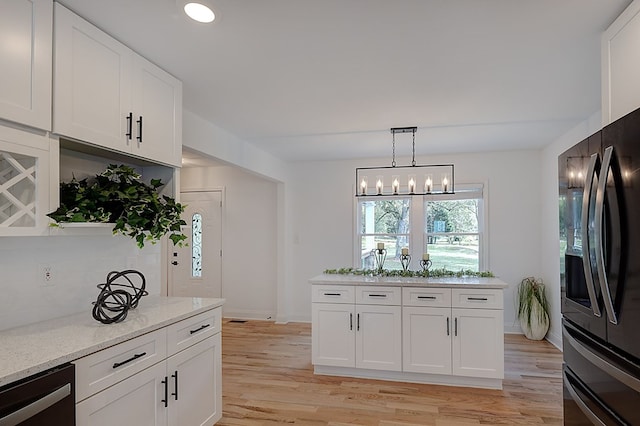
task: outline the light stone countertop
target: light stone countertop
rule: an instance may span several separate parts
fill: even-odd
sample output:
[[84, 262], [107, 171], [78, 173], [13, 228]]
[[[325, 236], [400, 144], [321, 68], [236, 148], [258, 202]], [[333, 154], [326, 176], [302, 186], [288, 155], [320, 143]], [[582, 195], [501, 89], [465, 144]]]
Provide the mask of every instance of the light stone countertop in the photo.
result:
[[310, 284], [335, 285], [379, 285], [409, 287], [464, 288], [503, 289], [508, 287], [508, 284], [498, 278], [464, 277], [444, 277], [440, 278], [432, 277], [428, 278], [408, 277], [387, 277], [356, 275], [322, 274], [309, 279]]
[[119, 323], [105, 325], [93, 319], [90, 309], [82, 313], [11, 329], [0, 332], [0, 387], [10, 383], [79, 358], [203, 312], [223, 305], [225, 299], [178, 297], [148, 296], [141, 299], [137, 308], [129, 311], [126, 319]]

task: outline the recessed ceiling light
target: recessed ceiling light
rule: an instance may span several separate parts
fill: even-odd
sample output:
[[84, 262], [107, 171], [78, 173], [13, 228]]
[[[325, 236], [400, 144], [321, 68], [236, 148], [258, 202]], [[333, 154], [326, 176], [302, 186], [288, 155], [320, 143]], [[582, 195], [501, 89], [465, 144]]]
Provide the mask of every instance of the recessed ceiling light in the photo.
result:
[[215, 15], [213, 11], [207, 6], [203, 4], [199, 3], [192, 2], [185, 4], [184, 9], [185, 13], [192, 19], [202, 23], [209, 23], [215, 20]]

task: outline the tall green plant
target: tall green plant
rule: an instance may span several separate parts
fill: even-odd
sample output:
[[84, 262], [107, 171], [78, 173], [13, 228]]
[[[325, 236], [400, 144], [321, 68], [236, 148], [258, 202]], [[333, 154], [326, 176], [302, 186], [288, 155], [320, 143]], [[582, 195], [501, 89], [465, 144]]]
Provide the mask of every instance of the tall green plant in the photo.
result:
[[518, 318], [521, 319], [526, 320], [527, 326], [531, 327], [533, 306], [536, 300], [540, 305], [541, 309], [536, 310], [538, 316], [534, 319], [541, 324], [548, 320], [549, 316], [549, 307], [545, 292], [545, 287], [541, 279], [537, 279], [534, 277], [527, 277], [522, 280], [518, 287]]
[[157, 189], [163, 185], [160, 179], [152, 179], [149, 185], [143, 182], [140, 175], [129, 166], [112, 164], [103, 172], [90, 179], [77, 180], [73, 178], [71, 182], [60, 184], [60, 208], [47, 215], [57, 222], [56, 226], [63, 222], [92, 222], [115, 223], [113, 233], [126, 235], [136, 240], [137, 245], [142, 248], [146, 241], [154, 244], [167, 233], [174, 245], [182, 246], [187, 237], [181, 231], [181, 226], [186, 224], [180, 217], [185, 207], [169, 196], [160, 196]]

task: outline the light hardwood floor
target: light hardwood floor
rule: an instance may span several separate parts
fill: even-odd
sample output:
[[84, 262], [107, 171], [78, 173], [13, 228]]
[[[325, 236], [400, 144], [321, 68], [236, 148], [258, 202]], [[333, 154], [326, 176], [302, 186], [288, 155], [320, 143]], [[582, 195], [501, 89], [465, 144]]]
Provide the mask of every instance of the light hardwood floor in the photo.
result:
[[314, 375], [311, 360], [311, 325], [302, 323], [278, 325], [271, 322], [251, 321], [240, 323], [225, 321], [223, 325], [223, 418], [217, 425], [263, 425], [285, 423], [304, 425], [433, 425], [441, 426], [500, 425], [562, 425], [561, 352], [546, 341], [532, 342], [519, 335], [505, 335], [505, 377], [503, 390], [490, 390], [443, 386], [415, 384]]

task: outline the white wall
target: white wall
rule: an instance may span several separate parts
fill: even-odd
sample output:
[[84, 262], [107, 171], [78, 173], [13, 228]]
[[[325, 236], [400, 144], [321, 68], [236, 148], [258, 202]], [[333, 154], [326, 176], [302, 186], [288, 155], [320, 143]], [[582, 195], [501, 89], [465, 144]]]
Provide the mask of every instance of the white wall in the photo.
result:
[[[131, 268], [139, 270], [145, 275], [147, 288], [150, 294], [160, 294], [160, 244], [138, 249], [134, 241], [127, 237], [110, 235], [110, 230], [97, 231], [103, 236], [4, 237], [0, 239], [0, 286], [2, 293], [0, 300], [0, 330], [80, 312], [85, 312], [91, 316], [91, 302], [95, 300], [99, 292], [96, 285], [104, 283], [109, 272], [115, 270], [119, 271]], [[41, 271], [44, 265], [52, 266], [52, 285], [44, 287]], [[140, 303], [144, 306], [144, 297]]]
[[[541, 176], [539, 151], [513, 151], [476, 154], [460, 154], [416, 159], [418, 163], [455, 163], [456, 183], [486, 183], [488, 192], [488, 215], [489, 269], [511, 286], [505, 292], [505, 330], [520, 331], [515, 321], [514, 289], [523, 277], [532, 275], [541, 276], [540, 245], [541, 240], [540, 193]], [[388, 159], [368, 160], [320, 162], [302, 162], [293, 164], [291, 173], [293, 221], [292, 237], [294, 250], [289, 264], [293, 270], [292, 303], [291, 320], [310, 320], [311, 294], [308, 279], [328, 268], [352, 266], [354, 191], [353, 187], [355, 167], [387, 165]], [[398, 164], [409, 164], [401, 159]]]
[[600, 129], [601, 112], [597, 112], [587, 120], [579, 124], [552, 143], [543, 149], [541, 156], [542, 179], [541, 184], [541, 236], [540, 255], [542, 267], [541, 275], [546, 285], [547, 295], [550, 303], [551, 319], [551, 328], [546, 338], [560, 349], [562, 340], [561, 335], [560, 254], [559, 240], [558, 229], [559, 231], [558, 155]]
[[223, 226], [222, 297], [227, 300], [223, 308], [225, 317], [257, 319], [275, 319], [277, 308], [278, 280], [278, 194], [277, 183], [267, 180], [234, 167], [211, 167], [207, 168], [186, 168], [181, 171], [181, 190], [210, 188], [224, 188], [223, 217]]

